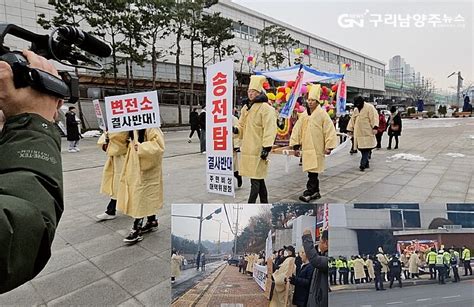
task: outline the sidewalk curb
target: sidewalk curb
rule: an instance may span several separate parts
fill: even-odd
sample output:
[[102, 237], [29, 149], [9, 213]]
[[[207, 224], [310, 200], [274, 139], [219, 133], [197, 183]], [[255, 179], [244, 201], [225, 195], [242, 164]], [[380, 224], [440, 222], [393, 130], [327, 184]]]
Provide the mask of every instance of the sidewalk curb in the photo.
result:
[[[329, 286], [331, 289], [331, 292], [334, 293], [342, 291], [358, 290], [373, 289], [375, 287], [373, 282], [369, 284], [363, 284], [363, 286], [359, 285], [345, 285], [345, 287], [344, 288], [336, 289], [331, 288], [331, 285]], [[423, 285], [436, 284], [439, 282], [436, 280], [431, 280], [427, 279], [429, 280], [419, 280], [409, 281], [403, 280], [402, 283], [403, 287], [419, 286]], [[460, 275], [461, 281], [462, 282], [468, 280], [474, 280], [474, 275], [470, 276], [464, 276]], [[393, 288], [398, 288], [398, 284], [395, 280], [394, 283]], [[384, 286], [387, 290], [388, 288], [388, 282], [384, 282]], [[446, 282], [452, 282], [452, 277]], [[340, 287], [339, 285], [336, 287]]]

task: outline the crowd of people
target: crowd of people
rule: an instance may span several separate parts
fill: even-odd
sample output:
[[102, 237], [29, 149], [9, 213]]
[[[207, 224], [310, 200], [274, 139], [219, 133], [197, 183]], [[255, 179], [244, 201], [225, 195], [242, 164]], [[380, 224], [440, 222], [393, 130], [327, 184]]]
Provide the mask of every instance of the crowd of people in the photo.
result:
[[[348, 107], [345, 115], [340, 116], [338, 121], [331, 118], [322, 106], [322, 94], [321, 85], [313, 84], [304, 96], [299, 97], [298, 103], [306, 106], [303, 112], [298, 111], [298, 118], [293, 126], [289, 141], [289, 145], [295, 156], [299, 157], [303, 172], [307, 173], [308, 178], [305, 189], [299, 197], [300, 201], [307, 202], [321, 198], [319, 177], [325, 170], [325, 158], [338, 146], [337, 135], [338, 131], [340, 136], [340, 143], [344, 142], [349, 134], [352, 142], [350, 153], [361, 152], [361, 159], [359, 168], [362, 172], [370, 167], [369, 162], [371, 158], [373, 149], [380, 149], [382, 145], [383, 134], [387, 131], [389, 138], [387, 149], [392, 149], [392, 139], [396, 140], [393, 149], [398, 149], [402, 126], [401, 116], [395, 106], [391, 108], [388, 121], [383, 113], [359, 96], [354, 99], [354, 108]], [[234, 160], [234, 174], [237, 179], [238, 188], [242, 186], [242, 176], [250, 179], [250, 194], [247, 203], [268, 203], [268, 192], [265, 181], [268, 174], [269, 161], [268, 157], [272, 149], [277, 135], [278, 119], [278, 110], [274, 108], [265, 91], [264, 85], [267, 81], [265, 77], [260, 75], [253, 75], [250, 79], [247, 95], [242, 101], [242, 107], [237, 118], [238, 111], [234, 110], [233, 118]], [[188, 141], [190, 143], [194, 132], [205, 142], [205, 114], [204, 109], [199, 113], [194, 108], [190, 115], [191, 130]], [[201, 152], [205, 152], [205, 144], [201, 148]]]
[[473, 274], [470, 262], [471, 257], [469, 248], [464, 246], [460, 249], [461, 253], [454, 246], [446, 250], [442, 248], [438, 250], [432, 248], [424, 253], [418, 250], [411, 252], [405, 250], [399, 255], [397, 254], [387, 255], [380, 246], [375, 255], [353, 255], [349, 257], [340, 256], [336, 257], [329, 257], [329, 283], [334, 286], [339, 285], [374, 283], [376, 290], [385, 290], [383, 282], [388, 282], [391, 289], [396, 280], [400, 288], [402, 286], [402, 279], [420, 279], [420, 272], [430, 274], [430, 280], [438, 280], [439, 284], [444, 284], [447, 279], [453, 277], [452, 282], [459, 282], [461, 279], [459, 273], [459, 268], [464, 266], [464, 276]]
[[328, 232], [323, 230], [319, 246], [314, 244], [309, 228], [303, 235], [303, 245], [300, 250], [296, 251], [294, 246], [283, 246], [281, 249], [274, 251], [270, 258], [266, 256], [264, 251], [256, 253], [247, 253], [239, 257], [238, 269], [240, 273], [252, 276], [254, 273], [254, 264], [263, 266], [267, 266], [267, 278], [270, 278], [272, 282], [272, 287], [270, 299], [270, 306], [275, 307], [287, 306], [290, 303], [296, 306], [327, 306], [328, 302], [327, 292], [328, 290], [328, 260], [327, 256], [328, 246]]

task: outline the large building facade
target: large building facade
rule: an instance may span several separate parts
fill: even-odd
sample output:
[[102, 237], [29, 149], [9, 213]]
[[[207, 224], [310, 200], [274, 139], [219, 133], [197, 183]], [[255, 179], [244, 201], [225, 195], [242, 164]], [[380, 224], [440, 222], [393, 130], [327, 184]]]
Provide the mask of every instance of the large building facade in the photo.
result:
[[[329, 232], [330, 254], [335, 255], [353, 255], [376, 252], [375, 246], [383, 243], [387, 236], [391, 236], [397, 231], [401, 234], [419, 231], [428, 229], [433, 219], [438, 218], [448, 219], [457, 227], [453, 228], [472, 232], [474, 228], [474, 204], [419, 204], [415, 203], [389, 204], [329, 204]], [[469, 243], [474, 246], [474, 241]]]
[[[305, 59], [305, 63], [319, 70], [336, 73], [341, 73], [341, 64], [351, 63], [351, 70], [347, 72], [345, 78], [350, 90], [368, 95], [372, 93], [383, 94], [384, 87], [385, 64], [381, 61], [320, 37], [312, 33], [297, 28], [270, 17], [236, 4], [229, 0], [222, 0], [210, 8], [208, 13], [220, 12], [222, 16], [233, 20], [233, 33], [236, 37], [227, 43], [235, 45], [236, 53], [231, 57], [235, 60], [235, 72], [251, 73], [245, 59], [250, 55], [258, 58], [264, 52], [263, 48], [258, 44], [257, 35], [264, 27], [272, 25], [278, 25], [286, 29], [287, 33], [301, 42], [299, 47], [311, 50], [311, 55]], [[0, 22], [13, 23], [39, 33], [47, 33], [35, 22], [39, 14], [43, 14], [48, 18], [54, 16], [54, 8], [49, 5], [47, 0], [0, 0]], [[159, 60], [157, 80], [162, 83], [172, 83], [176, 81], [175, 66], [175, 57], [170, 54]], [[183, 53], [180, 60], [182, 80], [185, 83], [190, 82], [190, 66], [191, 62], [190, 41], [182, 40], [182, 47]], [[133, 66], [135, 79], [151, 79], [151, 65], [145, 65], [145, 67]], [[159, 48], [169, 50], [175, 42], [175, 37], [171, 35], [159, 42]], [[195, 81], [203, 84], [202, 71], [199, 67], [201, 61], [196, 58]], [[125, 67], [120, 67], [119, 72], [120, 77], [125, 77]], [[293, 63], [295, 55], [291, 52], [289, 63]], [[13, 41], [17, 45], [12, 47], [23, 48], [23, 44]], [[262, 71], [263, 65], [257, 64], [256, 69]], [[209, 51], [206, 61], [213, 58]], [[94, 75], [90, 72], [81, 71], [85, 75]], [[99, 81], [83, 78], [88, 81]], [[288, 59], [283, 65], [288, 65]]]

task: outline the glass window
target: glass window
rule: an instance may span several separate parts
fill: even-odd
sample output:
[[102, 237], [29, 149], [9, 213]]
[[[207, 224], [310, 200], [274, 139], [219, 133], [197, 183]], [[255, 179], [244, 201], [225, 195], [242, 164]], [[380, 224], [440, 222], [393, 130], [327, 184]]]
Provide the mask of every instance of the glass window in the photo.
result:
[[249, 30], [249, 27], [245, 25], [242, 25], [241, 28], [241, 32], [247, 34], [248, 34]]
[[236, 22], [233, 22], [233, 28], [236, 32], [240, 32], [240, 24]]
[[474, 212], [474, 204], [449, 204], [448, 202], [447, 206], [447, 210], [450, 211], [470, 211]]
[[452, 221], [455, 225], [460, 225], [464, 228], [474, 228], [474, 212], [459, 212], [453, 213], [455, 212], [448, 212], [448, 219]]
[[391, 226], [394, 228], [419, 228], [421, 224], [420, 221], [420, 213], [417, 211], [394, 210], [393, 210], [390, 211], [391, 222]]
[[355, 210], [356, 209], [411, 209], [415, 210], [419, 209], [419, 204], [415, 204], [405, 203], [401, 204], [393, 203], [386, 204], [368, 203], [357, 203], [353, 205]]
[[250, 35], [255, 36], [257, 35], [257, 30], [255, 28], [251, 28], [250, 26], [249, 31]]

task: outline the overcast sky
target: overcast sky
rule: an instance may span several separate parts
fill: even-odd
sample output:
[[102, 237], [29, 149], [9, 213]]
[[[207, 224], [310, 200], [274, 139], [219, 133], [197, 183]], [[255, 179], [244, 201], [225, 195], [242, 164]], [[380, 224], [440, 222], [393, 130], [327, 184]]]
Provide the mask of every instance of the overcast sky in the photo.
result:
[[[426, 77], [434, 79], [436, 86], [445, 89], [457, 84], [454, 77], [447, 79], [448, 75], [455, 71], [461, 71], [465, 81], [474, 81], [473, 74], [473, 23], [474, 9], [473, 0], [450, 1], [417, 1], [399, 0], [395, 1], [387, 0], [368, 1], [350, 0], [299, 0], [295, 1], [283, 0], [233, 0], [234, 2], [264, 14], [283, 21], [302, 29], [385, 62], [388, 70], [388, 60], [395, 55], [401, 55], [405, 61]], [[385, 18], [385, 14], [408, 16], [415, 18], [416, 14], [424, 15], [439, 14], [442, 20], [444, 15], [453, 19], [459, 15], [465, 20], [451, 23], [456, 27], [445, 27], [449, 25], [443, 21], [444, 28], [436, 27], [426, 21], [424, 26], [416, 27], [412, 19], [409, 27], [403, 28], [381, 23], [376, 27], [369, 21], [375, 18], [372, 14]], [[338, 21], [342, 14], [360, 14], [365, 21], [363, 28], [355, 25], [351, 28], [343, 28]], [[346, 26], [348, 18], [344, 18], [340, 21]]]
[[[221, 234], [221, 243], [229, 240], [232, 241], [233, 237], [230, 230], [223, 205], [217, 205], [213, 204], [207, 205], [205, 203], [203, 211], [203, 217], [206, 217], [220, 207], [222, 207], [222, 212], [219, 214], [214, 214], [212, 220], [205, 220], [202, 225], [202, 240], [218, 241], [219, 227], [219, 222], [213, 221], [216, 220], [222, 221]], [[196, 241], [198, 240], [199, 226], [199, 220], [197, 219], [177, 217], [172, 216], [172, 233], [177, 236]], [[271, 205], [240, 204], [241, 209], [239, 215], [239, 228], [241, 232], [248, 224], [250, 217], [257, 215], [262, 210], [261, 207], [271, 208]], [[172, 205], [172, 215], [200, 216], [200, 204], [187, 204], [185, 205]], [[230, 222], [235, 229], [237, 205], [232, 205], [226, 204]]]

